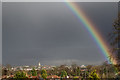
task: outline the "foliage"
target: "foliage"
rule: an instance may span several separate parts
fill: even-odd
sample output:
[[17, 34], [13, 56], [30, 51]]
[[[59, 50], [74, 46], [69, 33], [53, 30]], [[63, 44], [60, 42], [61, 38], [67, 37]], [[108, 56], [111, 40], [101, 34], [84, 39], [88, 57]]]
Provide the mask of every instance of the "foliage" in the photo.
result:
[[45, 69], [44, 68], [41, 72], [41, 74], [46, 73], [47, 73]]
[[37, 72], [34, 67], [31, 72], [32, 76], [37, 76]]
[[17, 71], [14, 78], [18, 79], [19, 78], [27, 78], [26, 74], [22, 71], [23, 72]]
[[67, 77], [67, 72], [63, 70], [64, 71], [62, 71], [60, 76], [63, 78]]
[[46, 70], [44, 68], [41, 72], [41, 77], [45, 79], [46, 79], [48, 75], [47, 74]]
[[73, 80], [78, 80], [79, 77], [78, 76], [74, 76]]
[[77, 76], [73, 77], [76, 78], [80, 78]]
[[89, 76], [89, 79], [92, 80], [100, 80], [100, 79], [97, 74], [96, 71], [97, 70], [95, 70], [91, 72]]
[[[112, 47], [111, 50], [111, 52], [114, 54], [112, 55], [108, 56], [111, 58], [109, 59], [114, 59], [118, 61], [117, 64], [119, 64], [120, 56], [120, 50], [119, 46], [120, 40], [120, 13], [119, 11], [118, 18], [114, 21], [113, 26], [113, 30], [110, 34], [109, 32], [109, 41]], [[113, 56], [114, 56], [114, 57], [113, 58]]]
[[48, 75], [45, 73], [44, 73], [40, 76], [44, 79], [46, 79]]
[[77, 76], [80, 76], [80, 69], [79, 66], [76, 70]]
[[6, 64], [6, 68], [9, 70], [11, 70], [11, 66], [12, 67], [10, 64]]

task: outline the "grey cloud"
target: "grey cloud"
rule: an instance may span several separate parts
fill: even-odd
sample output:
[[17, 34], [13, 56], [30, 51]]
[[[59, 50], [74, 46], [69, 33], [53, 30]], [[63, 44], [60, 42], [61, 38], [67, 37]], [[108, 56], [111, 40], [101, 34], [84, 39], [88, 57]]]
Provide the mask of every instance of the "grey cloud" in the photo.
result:
[[[11, 63], [9, 64], [20, 65], [34, 65], [38, 63], [40, 60], [41, 64], [49, 64], [56, 65], [61, 64], [64, 60], [74, 60], [79, 64], [97, 64], [102, 62], [105, 60], [100, 50], [89, 34], [85, 29], [83, 24], [81, 24], [79, 20], [77, 18], [65, 4], [66, 3], [3, 3], [3, 63], [6, 64]], [[116, 17], [117, 12], [115, 12], [117, 8], [115, 3], [77, 3], [85, 12], [90, 18], [97, 26], [96, 27], [101, 31], [99, 32], [103, 31], [102, 34], [105, 35], [112, 30], [110, 27], [112, 27], [111, 23], [114, 17], [115, 19]], [[102, 18], [105, 18], [102, 21], [101, 16], [103, 14]], [[58, 60], [58, 64], [56, 60]]]

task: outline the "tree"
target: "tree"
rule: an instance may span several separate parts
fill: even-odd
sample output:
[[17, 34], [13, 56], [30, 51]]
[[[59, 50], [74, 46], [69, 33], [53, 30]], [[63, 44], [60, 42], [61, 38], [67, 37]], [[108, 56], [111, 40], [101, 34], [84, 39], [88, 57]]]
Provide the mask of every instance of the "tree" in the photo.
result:
[[48, 75], [47, 74], [46, 70], [44, 68], [41, 72], [41, 77], [45, 79], [46, 79]]
[[80, 70], [79, 66], [76, 70], [76, 75], [79, 76], [80, 76]]
[[11, 70], [12, 66], [10, 64], [6, 64], [6, 68], [9, 70]]
[[95, 69], [94, 72], [93, 70], [89, 76], [89, 79], [92, 80], [100, 80], [99, 76], [97, 74]]
[[37, 72], [34, 67], [31, 72], [32, 76], [37, 76]]
[[64, 71], [62, 71], [60, 76], [63, 78], [67, 77], [67, 72], [63, 70]]
[[27, 78], [26, 74], [22, 71], [23, 72], [17, 71], [14, 78], [18, 79], [21, 78]]
[[112, 54], [113, 52], [112, 56], [110, 55], [111, 58], [114, 54], [115, 57], [113, 57], [117, 62], [117, 64], [120, 64], [119, 62], [120, 60], [120, 13], [119, 11], [118, 17], [114, 22], [113, 26], [113, 30], [110, 34], [109, 32], [109, 41], [112, 47], [111, 50]]
[[92, 67], [94, 66], [92, 65], [88, 65], [86, 66], [88, 70], [88, 72], [90, 72]]
[[2, 68], [2, 75], [8, 75], [8, 71], [5, 67], [3, 70]]
[[45, 73], [44, 73], [40, 76], [44, 79], [46, 79], [48, 75]]
[[41, 74], [46, 73], [47, 73], [45, 69], [44, 68], [41, 72]]

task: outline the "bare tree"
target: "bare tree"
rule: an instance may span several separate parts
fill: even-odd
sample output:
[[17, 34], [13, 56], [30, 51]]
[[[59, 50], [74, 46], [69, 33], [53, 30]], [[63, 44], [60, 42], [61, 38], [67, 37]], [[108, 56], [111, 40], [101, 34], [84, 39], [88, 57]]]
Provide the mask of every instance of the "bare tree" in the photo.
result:
[[119, 62], [120, 60], [120, 13], [119, 11], [118, 18], [114, 21], [113, 26], [113, 30], [109, 35], [109, 41], [112, 47], [110, 51], [112, 52], [115, 57], [115, 58], [117, 62], [117, 64], [120, 64]]

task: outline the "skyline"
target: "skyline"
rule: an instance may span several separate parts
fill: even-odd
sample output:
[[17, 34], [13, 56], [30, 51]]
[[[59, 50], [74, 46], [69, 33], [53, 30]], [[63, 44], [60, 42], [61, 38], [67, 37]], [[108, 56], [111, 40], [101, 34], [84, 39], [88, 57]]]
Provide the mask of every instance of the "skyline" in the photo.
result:
[[[71, 62], [75, 62], [78, 64], [99, 64], [105, 61], [102, 54], [101, 54], [99, 49], [88, 33], [85, 29], [80, 26], [82, 26], [74, 14], [67, 7], [64, 3], [3, 3], [3, 55], [3, 63], [18, 64], [34, 64], [39, 62], [40, 60], [41, 64], [62, 64], [66, 63], [70, 64]], [[114, 19], [116, 19], [117, 15], [117, 3], [78, 3], [80, 6], [85, 12], [96, 26], [99, 29], [104, 39], [105, 37], [107, 41], [107, 35], [111, 30]], [[15, 58], [16, 56], [17, 60]]]

